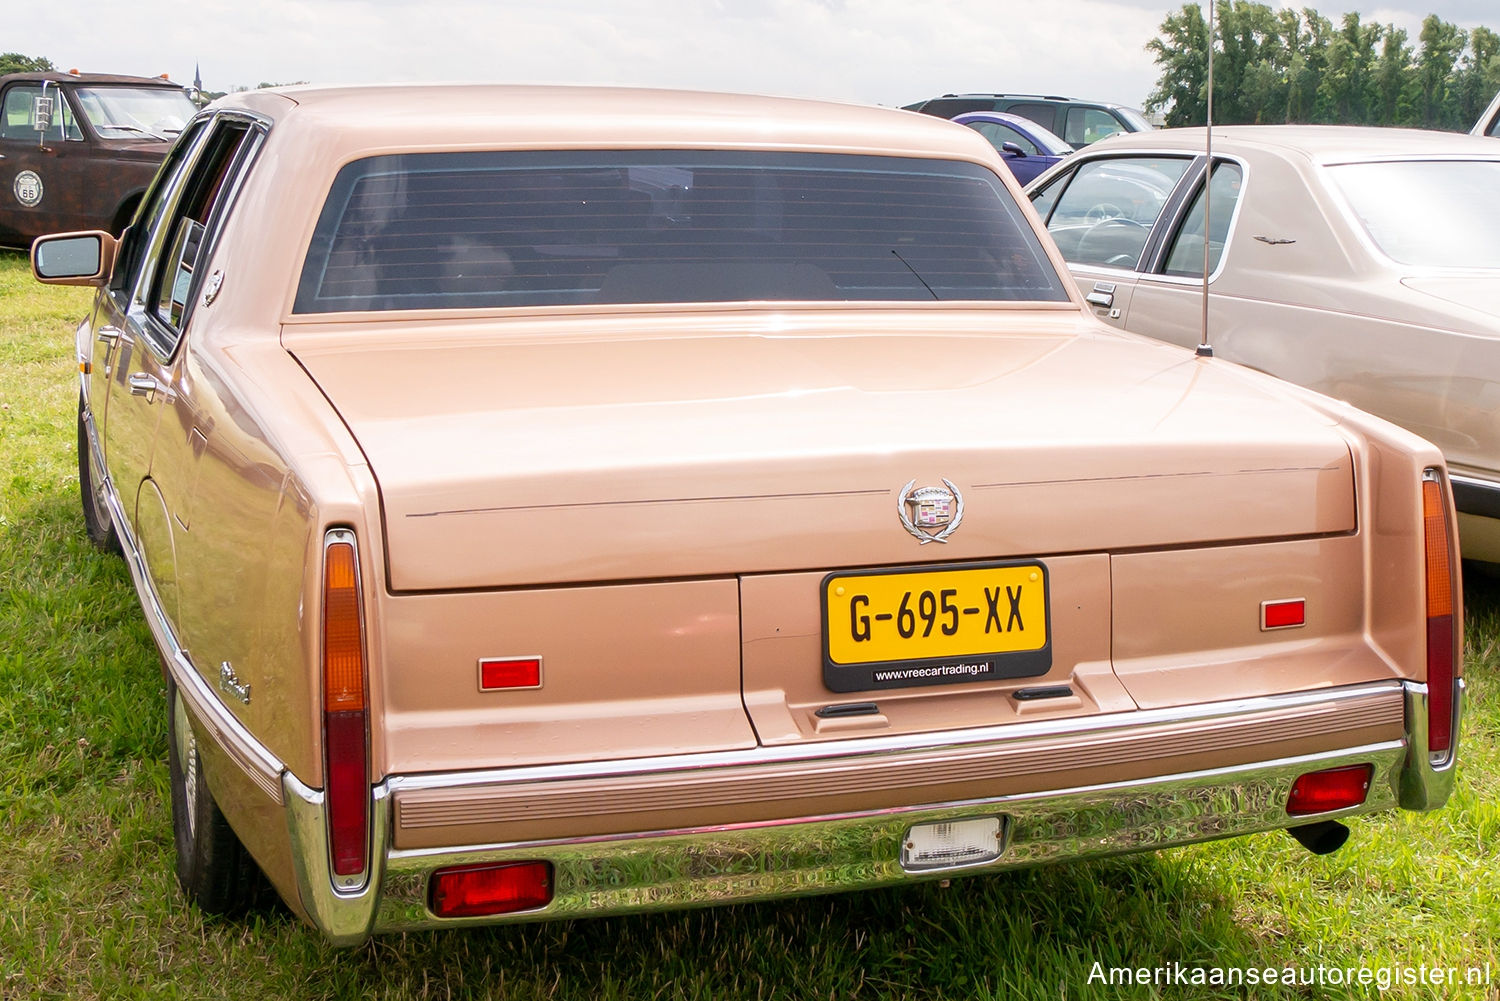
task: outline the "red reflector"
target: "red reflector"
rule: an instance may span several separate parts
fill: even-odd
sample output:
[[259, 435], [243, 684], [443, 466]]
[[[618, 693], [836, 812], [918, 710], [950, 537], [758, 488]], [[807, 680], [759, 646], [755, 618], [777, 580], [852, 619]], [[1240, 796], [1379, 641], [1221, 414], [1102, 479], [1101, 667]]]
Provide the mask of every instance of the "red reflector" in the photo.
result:
[[1262, 602], [1262, 630], [1286, 628], [1305, 625], [1305, 599], [1300, 598]]
[[1361, 764], [1304, 774], [1295, 781], [1288, 799], [1287, 813], [1291, 815], [1307, 815], [1352, 807], [1365, 803], [1373, 774], [1373, 765]]
[[431, 880], [429, 902], [430, 909], [436, 916], [446, 918], [483, 916], [534, 909], [548, 904], [552, 898], [552, 863], [543, 861], [530, 862], [484, 864], [450, 868], [435, 872]]
[[541, 657], [524, 658], [484, 659], [479, 660], [480, 672], [480, 689], [486, 691], [503, 689], [526, 688], [536, 688], [541, 686]]

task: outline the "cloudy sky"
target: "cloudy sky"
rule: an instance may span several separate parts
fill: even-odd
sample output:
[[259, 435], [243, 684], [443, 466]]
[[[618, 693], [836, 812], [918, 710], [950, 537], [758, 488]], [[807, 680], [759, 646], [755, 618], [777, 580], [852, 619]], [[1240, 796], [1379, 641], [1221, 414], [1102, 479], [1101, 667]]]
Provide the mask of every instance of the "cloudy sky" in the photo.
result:
[[[32, 17], [8, 19], [0, 49], [49, 58], [61, 69], [158, 75], [189, 83], [198, 64], [206, 90], [305, 80], [319, 84], [407, 81], [482, 81], [666, 86], [805, 96], [898, 105], [946, 92], [973, 90], [1059, 93], [1139, 105], [1157, 79], [1144, 47], [1168, 12], [1181, 6], [1142, 0], [661, 0], [150, 0], [55, 0], [35, 5]], [[1311, 5], [1331, 19], [1355, 8], [1364, 18], [1405, 27], [1413, 38], [1427, 12], [1464, 26], [1500, 26], [1495, 0], [1387, 0], [1380, 6]]]

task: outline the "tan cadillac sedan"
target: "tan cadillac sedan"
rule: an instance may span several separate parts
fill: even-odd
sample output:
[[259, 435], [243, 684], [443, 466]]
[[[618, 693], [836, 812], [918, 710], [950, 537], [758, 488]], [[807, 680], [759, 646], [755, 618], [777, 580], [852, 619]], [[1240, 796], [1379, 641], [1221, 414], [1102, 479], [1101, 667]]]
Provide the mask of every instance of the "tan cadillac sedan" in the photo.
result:
[[1440, 806], [1453, 782], [1460, 703], [1459, 598], [1448, 478], [1440, 452], [1415, 436], [1329, 399], [1097, 323], [988, 142], [967, 128], [904, 112], [786, 100], [648, 91], [408, 87], [234, 94], [189, 125], [128, 233], [44, 237], [32, 260], [42, 281], [98, 284], [97, 306], [78, 330], [80, 480], [89, 535], [124, 551], [166, 666], [178, 873], [189, 897], [211, 912], [256, 902], [265, 883], [336, 943], [402, 929], [627, 912], [885, 885], [1286, 828], [1316, 852], [1341, 844], [1347, 814]]
[[[1500, 563], [1500, 143], [1457, 134], [1378, 128], [1254, 126], [1214, 128], [1215, 169], [1209, 196], [1210, 338], [1214, 354], [1320, 391], [1402, 425], [1440, 446], [1450, 464], [1465, 557]], [[1184, 345], [1198, 345], [1202, 326], [1204, 131], [1165, 130], [1109, 139], [1035, 182], [1027, 189], [1097, 315], [1116, 326]]]

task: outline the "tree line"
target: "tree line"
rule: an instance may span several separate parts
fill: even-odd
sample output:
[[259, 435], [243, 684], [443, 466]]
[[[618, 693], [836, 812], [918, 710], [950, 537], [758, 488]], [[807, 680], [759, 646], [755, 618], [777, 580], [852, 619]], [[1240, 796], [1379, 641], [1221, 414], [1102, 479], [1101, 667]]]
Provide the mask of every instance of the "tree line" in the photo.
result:
[[[1395, 24], [1364, 23], [1358, 13], [1344, 13], [1337, 24], [1312, 9], [1280, 9], [1248, 0], [1218, 0], [1215, 7], [1214, 121], [1225, 124], [1324, 123], [1422, 127], [1467, 131], [1500, 89], [1500, 35], [1482, 25], [1469, 31], [1428, 14], [1415, 43]], [[1189, 3], [1167, 17], [1146, 47], [1162, 71], [1146, 102], [1146, 111], [1163, 113], [1167, 125], [1201, 125], [1205, 122], [1208, 26], [1202, 5]]]

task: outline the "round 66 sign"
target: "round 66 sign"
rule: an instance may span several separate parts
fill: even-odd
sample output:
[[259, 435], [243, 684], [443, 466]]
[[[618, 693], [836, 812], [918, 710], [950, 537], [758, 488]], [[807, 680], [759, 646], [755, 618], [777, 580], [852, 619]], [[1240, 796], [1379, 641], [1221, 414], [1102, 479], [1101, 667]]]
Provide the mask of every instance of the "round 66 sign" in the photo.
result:
[[13, 186], [14, 194], [18, 202], [27, 207], [35, 207], [40, 203], [43, 197], [43, 186], [41, 178], [36, 172], [29, 170], [23, 170], [16, 175]]

